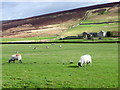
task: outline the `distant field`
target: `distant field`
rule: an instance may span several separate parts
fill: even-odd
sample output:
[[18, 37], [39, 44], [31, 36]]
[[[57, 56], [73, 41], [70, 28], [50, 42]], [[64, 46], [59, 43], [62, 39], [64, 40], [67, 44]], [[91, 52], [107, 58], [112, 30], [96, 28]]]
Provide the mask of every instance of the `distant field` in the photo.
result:
[[98, 32], [102, 30], [105, 31], [118, 31], [118, 23], [113, 23], [109, 24], [102, 24], [88, 25], [80, 25], [67, 31], [68, 32], [65, 32], [61, 35], [62, 37], [67, 36], [73, 36], [82, 34], [84, 32]]
[[6, 42], [17, 41], [38, 41], [46, 39], [52, 39], [57, 37], [30, 37], [28, 38], [2, 38], [2, 42]]
[[[57, 44], [53, 45], [49, 44], [28, 44], [24, 45], [20, 44], [14, 45], [2, 45], [3, 52], [2, 53], [2, 70], [3, 68], [2, 75], [3, 82], [2, 87], [5, 88], [117, 88], [118, 86], [118, 44], [114, 43], [115, 44], [72, 44], [68, 43], [66, 44]], [[93, 62], [92, 67], [88, 65], [85, 69], [84, 67], [80, 68], [77, 67], [77, 63], [81, 55], [85, 55], [83, 54], [90, 54], [92, 57]], [[23, 62], [22, 64], [17, 62], [15, 63], [7, 63], [7, 61], [11, 55], [15, 53], [16, 49], [17, 50], [22, 54], [23, 58]], [[68, 63], [71, 58], [74, 62], [75, 63], [71, 64]], [[62, 45], [62, 48], [59, 48], [59, 45]], [[44, 48], [49, 45], [49, 48]], [[32, 48], [37, 47], [37, 50]]]

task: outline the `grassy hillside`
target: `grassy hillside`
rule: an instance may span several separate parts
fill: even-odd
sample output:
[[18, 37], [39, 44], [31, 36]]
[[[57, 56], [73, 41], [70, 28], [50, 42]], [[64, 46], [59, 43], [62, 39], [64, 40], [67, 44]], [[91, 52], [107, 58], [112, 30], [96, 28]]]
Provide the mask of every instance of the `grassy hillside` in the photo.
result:
[[[59, 44], [52, 45], [50, 44], [38, 44], [34, 45], [30, 44], [22, 45], [18, 45], [13, 44], [15, 45], [2, 45], [3, 50], [2, 61], [2, 81], [3, 79], [2, 86], [4, 88], [117, 88], [118, 86], [118, 45], [116, 44], [61, 44], [63, 48], [59, 48]], [[79, 68], [77, 67], [77, 63], [81, 56], [85, 54], [90, 54], [92, 57], [93, 62], [91, 67], [89, 65], [85, 68], [86, 67]], [[23, 59], [23, 63], [15, 62], [17, 63], [10, 63], [10, 64], [7, 62], [10, 56], [15, 53], [16, 49], [17, 50], [22, 54]], [[75, 63], [71, 64], [68, 63], [71, 58], [74, 62]], [[49, 49], [45, 48], [47, 46], [51, 47]], [[32, 48], [37, 47], [37, 50]]]

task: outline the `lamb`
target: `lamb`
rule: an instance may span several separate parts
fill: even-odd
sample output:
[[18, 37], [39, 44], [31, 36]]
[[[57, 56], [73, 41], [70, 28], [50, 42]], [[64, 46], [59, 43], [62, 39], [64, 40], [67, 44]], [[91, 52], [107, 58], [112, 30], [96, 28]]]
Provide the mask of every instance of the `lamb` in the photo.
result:
[[85, 67], [87, 66], [85, 65], [91, 63], [92, 65], [92, 60], [90, 55], [86, 54], [88, 55], [85, 55], [81, 56], [79, 61], [78, 62], [78, 67], [82, 67], [84, 63]]
[[13, 55], [12, 55], [8, 62], [10, 63], [12, 60], [15, 64], [15, 60], [20, 60], [18, 61], [22, 63], [21, 58], [22, 60], [22, 58], [21, 54], [15, 54]]

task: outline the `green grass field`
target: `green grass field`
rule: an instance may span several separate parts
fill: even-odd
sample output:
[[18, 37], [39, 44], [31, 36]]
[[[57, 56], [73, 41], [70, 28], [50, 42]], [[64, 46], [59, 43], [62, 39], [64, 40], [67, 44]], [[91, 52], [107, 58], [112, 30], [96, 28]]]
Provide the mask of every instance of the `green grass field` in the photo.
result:
[[[1, 46], [3, 50], [2, 53], [2, 81], [3, 79], [2, 86], [4, 88], [117, 88], [118, 86], [118, 44], [114, 43], [115, 44], [81, 44], [64, 43], [60, 44], [56, 44], [54, 45], [48, 44], [28, 44], [24, 45], [20, 44], [12, 45], [13, 44], [7, 45], [5, 44]], [[92, 60], [93, 60], [92, 66], [88, 65], [85, 69], [85, 67], [79, 68], [77, 67], [77, 63], [80, 57], [81, 56], [85, 54], [89, 54], [92, 56]], [[23, 59], [23, 63], [15, 62], [17, 63], [7, 63], [7, 61], [11, 55], [15, 53], [16, 49], [17, 50], [22, 54]], [[70, 64], [69, 61], [71, 59], [75, 62], [72, 64]], [[59, 48], [59, 45], [62, 45], [62, 48]], [[49, 45], [49, 48], [44, 48]], [[37, 50], [32, 48], [37, 47]]]
[[53, 39], [57, 37], [30, 37], [28, 38], [2, 38], [1, 41], [3, 42], [7, 42], [20, 41], [38, 41], [46, 39]]

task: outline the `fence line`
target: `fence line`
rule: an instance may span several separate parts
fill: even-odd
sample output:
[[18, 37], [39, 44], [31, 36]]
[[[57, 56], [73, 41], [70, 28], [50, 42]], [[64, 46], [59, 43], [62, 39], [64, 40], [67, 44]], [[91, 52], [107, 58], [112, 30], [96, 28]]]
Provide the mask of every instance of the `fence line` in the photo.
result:
[[103, 41], [99, 42], [101, 41], [97, 42], [99, 41], [93, 42], [71, 42], [64, 41], [60, 42], [1, 42], [0, 44], [41, 44], [54, 43], [120, 43], [120, 41]]

